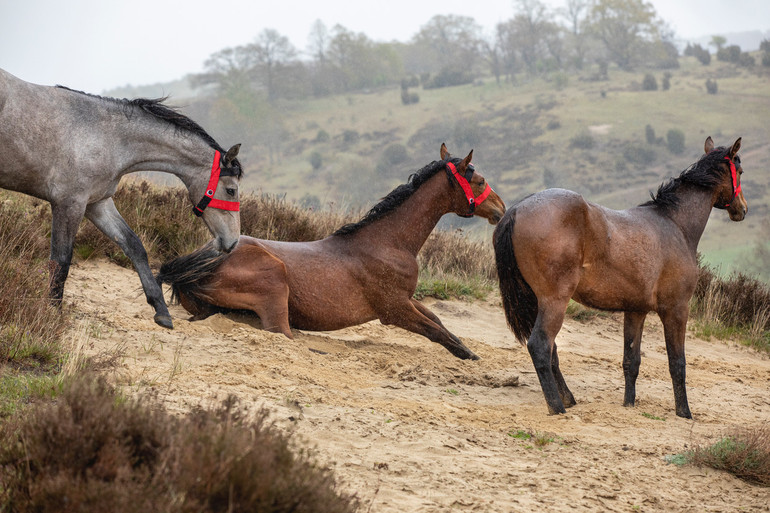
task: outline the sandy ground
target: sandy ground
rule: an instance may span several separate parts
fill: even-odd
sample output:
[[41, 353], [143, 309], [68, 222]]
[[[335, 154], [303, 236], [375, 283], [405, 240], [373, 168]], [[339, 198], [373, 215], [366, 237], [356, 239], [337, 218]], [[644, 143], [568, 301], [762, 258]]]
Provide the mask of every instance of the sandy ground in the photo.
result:
[[561, 367], [578, 403], [566, 415], [549, 416], [530, 358], [508, 330], [499, 302], [425, 301], [450, 329], [482, 358], [474, 363], [456, 359], [440, 346], [414, 334], [374, 322], [335, 332], [294, 332], [295, 340], [262, 331], [256, 318], [243, 315], [217, 315], [195, 323], [178, 304], [170, 307], [176, 326], [172, 332], [155, 325], [135, 273], [104, 261], [86, 261], [73, 265], [64, 295], [79, 319], [79, 339], [85, 339], [86, 353], [103, 362], [103, 372], [130, 393], [153, 390], [172, 411], [183, 411], [197, 404], [210, 405], [233, 393], [244, 402], [269, 408], [280, 425], [295, 432], [296, 439], [315, 449], [319, 460], [333, 469], [342, 489], [359, 494], [365, 511], [380, 512], [679, 511], [770, 511], [770, 489], [749, 485], [721, 471], [668, 464], [664, 458], [697, 445], [710, 444], [735, 426], [757, 426], [770, 420], [770, 358], [729, 342], [700, 340], [688, 333], [688, 392], [694, 420], [676, 418], [661, 326], [655, 314], [647, 320], [636, 408], [623, 408], [622, 321], [618, 314], [582, 323], [568, 319], [558, 338]]

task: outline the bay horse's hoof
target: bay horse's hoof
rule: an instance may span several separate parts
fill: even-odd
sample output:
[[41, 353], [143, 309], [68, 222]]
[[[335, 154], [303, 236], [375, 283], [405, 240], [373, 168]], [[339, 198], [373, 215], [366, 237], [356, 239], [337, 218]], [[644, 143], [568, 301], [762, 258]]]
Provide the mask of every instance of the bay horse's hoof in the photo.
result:
[[154, 321], [159, 325], [165, 328], [169, 329], [173, 329], [173, 325], [172, 318], [168, 315], [155, 314]]

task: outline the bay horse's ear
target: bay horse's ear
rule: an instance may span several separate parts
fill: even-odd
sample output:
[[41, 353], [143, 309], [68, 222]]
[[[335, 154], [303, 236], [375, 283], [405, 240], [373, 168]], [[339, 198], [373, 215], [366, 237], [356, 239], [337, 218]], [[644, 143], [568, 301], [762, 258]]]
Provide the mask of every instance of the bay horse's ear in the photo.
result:
[[467, 168], [467, 167], [471, 162], [473, 153], [472, 149], [465, 159], [461, 162], [459, 167], [463, 169], [463, 170]]
[[709, 154], [710, 152], [714, 150], [714, 144], [712, 139], [711, 136], [708, 136], [705, 142], [704, 149], [705, 154]]
[[240, 149], [241, 143], [234, 145], [226, 152], [226, 154], [224, 158], [225, 164], [229, 166], [236, 158], [239, 152], [239, 147]]
[[741, 143], [741, 137], [739, 137], [735, 142], [732, 147], [729, 153], [729, 156], [731, 160], [733, 159], [740, 149]]
[[440, 154], [441, 160], [445, 160], [443, 161], [449, 160], [450, 156], [451, 156], [449, 152], [446, 147], [445, 143], [442, 143], [440, 150]]

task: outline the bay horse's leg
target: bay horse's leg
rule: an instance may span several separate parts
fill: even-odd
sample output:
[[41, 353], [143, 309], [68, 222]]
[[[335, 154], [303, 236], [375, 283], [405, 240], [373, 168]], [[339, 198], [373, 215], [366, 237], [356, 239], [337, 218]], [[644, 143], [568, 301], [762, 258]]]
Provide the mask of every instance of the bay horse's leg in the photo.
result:
[[468, 348], [455, 336], [446, 329], [432, 312], [416, 300], [411, 300], [401, 304], [395, 308], [389, 309], [388, 313], [380, 316], [380, 321], [384, 324], [390, 324], [424, 336], [432, 341], [440, 344], [455, 356], [461, 359], [479, 360], [479, 357]]
[[54, 304], [61, 305], [64, 287], [70, 268], [73, 252], [74, 240], [81, 220], [82, 220], [85, 207], [74, 203], [52, 203], [52, 228], [49, 268], [49, 291], [50, 297]]
[[[538, 304], [539, 310], [532, 333], [527, 341], [527, 347], [535, 368], [550, 414], [566, 413], [566, 411], [553, 370], [554, 366], [553, 359], [555, 352], [555, 338], [562, 325], [568, 301], [554, 300], [548, 300], [538, 297]], [[558, 370], [558, 358], [555, 364]]]
[[131, 229], [117, 210], [111, 197], [89, 205], [85, 213], [87, 218], [101, 231], [109, 238], [116, 243], [131, 261], [139, 277], [148, 302], [155, 310], [154, 320], [157, 324], [173, 330], [173, 323], [160, 286], [155, 279], [150, 269], [146, 251], [140, 239]]
[[577, 404], [573, 395], [569, 389], [559, 368], [559, 361], [557, 351], [557, 345], [554, 341], [551, 363], [552, 370], [557, 386], [558, 391], [563, 403], [566, 408], [569, 408]]
[[623, 369], [625, 380], [625, 387], [624, 406], [632, 408], [635, 404], [635, 386], [638, 375], [641, 360], [640, 349], [642, 335], [644, 323], [647, 313], [633, 312], [625, 312], [624, 317], [624, 340]]
[[675, 401], [676, 415], [685, 418], [692, 418], [688, 403], [686, 391], [686, 370], [685, 347], [686, 324], [688, 316], [688, 306], [686, 302], [684, 305], [667, 310], [662, 310], [658, 312], [663, 324], [670, 373], [672, 380]]

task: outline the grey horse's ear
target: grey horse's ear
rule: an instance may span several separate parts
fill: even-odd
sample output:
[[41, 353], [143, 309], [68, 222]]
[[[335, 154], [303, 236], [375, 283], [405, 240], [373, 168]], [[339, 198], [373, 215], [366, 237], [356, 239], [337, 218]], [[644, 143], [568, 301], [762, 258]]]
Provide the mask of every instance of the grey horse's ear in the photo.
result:
[[237, 157], [241, 144], [239, 143], [232, 146], [227, 152], [224, 159], [226, 165], [230, 165]]

